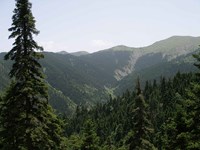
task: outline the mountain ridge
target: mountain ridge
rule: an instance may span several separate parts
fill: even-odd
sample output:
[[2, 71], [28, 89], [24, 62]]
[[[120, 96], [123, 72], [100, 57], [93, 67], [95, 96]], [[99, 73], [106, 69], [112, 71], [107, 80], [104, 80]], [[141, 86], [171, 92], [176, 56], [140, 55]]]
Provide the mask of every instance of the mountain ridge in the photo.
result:
[[[172, 36], [172, 37], [156, 42], [151, 45], [144, 47], [137, 48], [133, 48], [122, 45], [110, 48], [110, 49], [103, 50], [84, 56], [87, 58], [91, 60], [93, 57], [93, 61], [91, 61], [96, 65], [101, 65], [102, 70], [108, 70], [106, 71], [112, 70], [113, 74], [111, 75], [115, 77], [115, 79], [119, 81], [135, 70], [137, 63], [139, 60], [139, 58], [149, 55], [149, 56], [152, 55], [159, 54], [160, 60], [162, 59], [166, 61], [170, 61], [174, 59], [179, 56], [188, 54], [189, 53], [194, 51], [199, 48], [200, 41], [200, 37], [184, 36]], [[106, 64], [111, 63], [115, 66], [115, 69]], [[125, 61], [119, 59], [122, 57], [127, 60], [129, 61], [124, 62]], [[122, 66], [117, 65], [118, 62], [123, 62]], [[117, 58], [114, 60], [110, 59], [113, 57]], [[101, 62], [103, 59], [106, 63]], [[147, 62], [145, 62], [151, 64], [151, 61]], [[108, 59], [108, 55], [110, 55], [109, 57]], [[119, 56], [122, 55], [124, 56]]]
[[129, 51], [141, 49], [148, 49], [148, 47], [153, 47], [154, 45], [162, 43], [169, 40], [172, 41], [170, 40], [176, 41], [180, 39], [183, 40], [181, 39], [186, 39], [186, 41], [191, 40], [195, 40], [196, 38], [199, 42], [200, 38], [200, 36], [183, 36], [175, 35], [164, 39], [153, 42], [153, 43], [146, 46], [141, 46], [137, 47], [131, 46], [122, 45], [118, 45], [104, 49], [96, 51], [97, 52], [89, 53], [92, 54], [105, 51], [116, 51], [125, 50]]
[[[134, 80], [137, 75], [141, 76], [143, 81], [151, 80], [165, 74], [169, 77], [173, 75], [180, 70], [185, 72], [194, 70], [192, 66], [194, 61], [191, 57], [193, 53], [195, 53], [200, 43], [200, 37], [186, 37], [176, 36], [155, 43], [147, 47], [141, 48], [132, 48], [122, 45], [113, 48], [92, 53], [86, 55], [74, 56], [72, 54], [68, 53], [64, 55], [62, 54], [50, 52], [43, 52], [46, 58], [40, 60], [47, 78], [46, 78], [50, 88], [50, 101], [53, 107], [59, 111], [59, 112], [72, 114], [77, 105], [86, 105], [92, 106], [100, 102], [104, 102], [108, 100], [109, 94], [113, 95], [117, 95], [133, 85]], [[0, 54], [0, 92], [4, 89], [9, 82], [8, 73], [12, 63], [3, 59], [5, 52]]]

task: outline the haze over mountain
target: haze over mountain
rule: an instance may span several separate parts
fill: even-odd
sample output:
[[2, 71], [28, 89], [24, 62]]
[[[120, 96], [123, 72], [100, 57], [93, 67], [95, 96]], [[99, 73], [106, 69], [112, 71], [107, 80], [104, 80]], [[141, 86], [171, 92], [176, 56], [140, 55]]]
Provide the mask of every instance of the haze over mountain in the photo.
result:
[[[150, 46], [138, 48], [134, 48], [121, 45], [104, 50], [89, 54], [86, 52], [69, 53], [65, 52], [56, 53], [44, 52], [45, 58], [41, 62], [43, 66], [49, 86], [50, 100], [51, 105], [60, 112], [65, 113], [73, 113], [77, 105], [87, 105], [91, 106], [99, 102], [104, 102], [108, 100], [109, 94], [113, 95], [117, 95], [125, 90], [134, 86], [134, 81], [139, 74], [142, 81], [157, 79], [162, 75], [169, 77], [172, 76], [179, 71], [182, 72], [187, 72], [194, 71], [192, 54], [197, 50], [200, 43], [200, 37], [182, 36], [174, 36], [164, 40], [156, 42]], [[3, 57], [6, 53], [0, 53], [0, 89], [1, 91], [7, 86], [9, 81], [8, 77], [8, 73], [12, 63], [9, 61], [4, 61]]]

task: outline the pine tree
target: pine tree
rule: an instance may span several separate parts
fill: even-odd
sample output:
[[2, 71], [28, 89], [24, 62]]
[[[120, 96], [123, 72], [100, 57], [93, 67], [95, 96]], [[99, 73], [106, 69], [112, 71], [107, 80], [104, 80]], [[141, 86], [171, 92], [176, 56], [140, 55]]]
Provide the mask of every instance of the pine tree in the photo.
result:
[[141, 150], [145, 149], [146, 150], [150, 150], [155, 149], [153, 145], [150, 141], [150, 135], [153, 130], [151, 127], [151, 124], [149, 120], [148, 121], [148, 116], [146, 111], [147, 109], [147, 105], [142, 94], [142, 90], [141, 92], [139, 77], [137, 81], [136, 92], [137, 96], [135, 100], [135, 104], [133, 110], [134, 114], [133, 119], [134, 123], [133, 124], [133, 130], [134, 134], [132, 138], [131, 138], [132, 140], [129, 147], [129, 150]]
[[16, 7], [14, 11], [12, 27], [8, 30], [12, 32], [9, 38], [14, 38], [13, 48], [4, 56], [7, 61], [9, 59], [15, 61], [10, 72], [10, 78], [14, 80], [7, 91], [3, 99], [3, 103], [1, 107], [2, 124], [3, 128], [0, 132], [0, 135], [3, 139], [3, 149], [8, 149], [19, 150], [26, 149], [30, 150], [53, 149], [59, 149], [62, 139], [61, 135], [62, 131], [60, 126], [61, 122], [53, 112], [53, 109], [49, 106], [48, 101], [48, 97], [47, 86], [45, 82], [44, 77], [41, 66], [38, 61], [41, 58], [43, 58], [43, 54], [35, 51], [37, 50], [41, 51], [42, 47], [38, 46], [33, 37], [34, 33], [36, 36], [39, 32], [35, 27], [35, 21], [31, 11], [31, 3], [27, 0], [16, 0]]

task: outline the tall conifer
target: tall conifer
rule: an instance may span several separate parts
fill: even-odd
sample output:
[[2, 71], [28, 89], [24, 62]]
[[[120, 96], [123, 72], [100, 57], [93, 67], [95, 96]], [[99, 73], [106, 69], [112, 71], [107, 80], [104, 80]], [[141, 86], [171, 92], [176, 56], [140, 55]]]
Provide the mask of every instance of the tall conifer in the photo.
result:
[[137, 81], [136, 90], [137, 97], [136, 97], [134, 106], [133, 110], [134, 114], [133, 119], [134, 123], [133, 124], [133, 128], [134, 134], [132, 138], [131, 138], [132, 140], [129, 147], [129, 150], [133, 150], [133, 149], [137, 150], [141, 150], [145, 149], [146, 150], [150, 150], [155, 149], [153, 145], [150, 141], [150, 133], [154, 130], [151, 128], [151, 124], [148, 118], [147, 111], [146, 113], [147, 107], [147, 105], [142, 94], [142, 91], [140, 87], [140, 82], [138, 77]]
[[52, 109], [48, 103], [48, 97], [47, 88], [41, 66], [38, 61], [41, 58], [43, 58], [43, 54], [35, 51], [38, 50], [42, 51], [42, 48], [34, 41], [33, 36], [38, 34], [39, 32], [35, 27], [35, 20], [32, 14], [31, 9], [31, 3], [27, 0], [16, 0], [16, 7], [14, 10], [14, 14], [12, 18], [13, 21], [12, 26], [9, 30], [12, 34], [8, 38], [14, 38], [13, 48], [4, 56], [7, 61], [9, 59], [14, 61], [12, 68], [10, 72], [10, 78], [14, 80], [4, 97], [3, 103], [1, 108], [2, 122], [3, 127], [0, 134], [3, 139], [3, 148], [7, 150], [9, 149], [18, 150], [22, 150], [26, 149], [31, 150], [40, 150], [59, 149], [62, 139], [61, 135], [62, 131], [60, 126], [61, 122], [53, 113]]
[[94, 122], [93, 124], [92, 120], [88, 119], [90, 120], [87, 120], [84, 126], [84, 137], [83, 142], [81, 146], [81, 150], [99, 150], [98, 143], [99, 145], [99, 138], [94, 130], [95, 130], [94, 127]]

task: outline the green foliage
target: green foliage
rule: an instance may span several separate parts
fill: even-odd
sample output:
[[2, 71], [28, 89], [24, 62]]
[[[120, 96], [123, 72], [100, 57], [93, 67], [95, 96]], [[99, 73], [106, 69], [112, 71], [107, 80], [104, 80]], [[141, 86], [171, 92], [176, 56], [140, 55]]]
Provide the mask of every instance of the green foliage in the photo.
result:
[[[176, 104], [175, 102], [177, 111], [175, 113], [174, 117], [169, 118], [165, 125], [163, 126], [165, 131], [166, 135], [163, 141], [165, 142], [164, 144], [166, 149], [170, 149], [174, 148], [179, 149], [199, 149], [200, 147], [200, 135], [199, 137], [200, 129], [200, 118], [199, 120], [200, 112], [200, 102], [199, 100], [200, 94], [199, 73], [197, 73], [196, 80], [192, 81], [189, 88], [187, 88], [186, 94], [181, 95], [185, 97], [182, 98], [179, 94], [176, 98], [177, 99]], [[198, 61], [195, 65], [199, 68], [199, 64], [200, 58], [199, 60], [200, 54], [193, 55], [197, 60]]]
[[73, 56], [68, 54], [69, 55], [64, 55], [52, 53], [44, 53], [45, 57], [46, 58], [41, 61], [41, 64], [43, 64], [48, 83], [53, 87], [59, 91], [61, 91], [63, 95], [70, 98], [76, 105], [89, 103], [90, 105], [94, 105], [96, 102], [105, 101], [107, 96], [104, 89], [102, 82], [101, 84], [101, 79], [105, 77], [104, 72], [100, 70], [92, 64], [91, 64], [86, 61], [82, 60], [78, 57]]
[[184, 132], [184, 135], [190, 138], [187, 138], [188, 142], [187, 147], [189, 149], [199, 149], [200, 147], [200, 116], [200, 98], [199, 100], [200, 94], [200, 88], [199, 79], [198, 77], [198, 82], [192, 84], [192, 88], [188, 91], [188, 98], [186, 102], [187, 103], [187, 107], [188, 121], [186, 123], [188, 124], [186, 124], [188, 128], [187, 132]]
[[66, 138], [65, 146], [66, 144], [65, 149], [68, 150], [80, 150], [82, 145], [83, 145], [83, 138], [79, 136], [81, 135], [76, 135], [75, 134], [71, 135], [67, 140]]
[[[139, 144], [138, 148], [147, 145], [146, 149], [175, 149], [173, 148], [181, 149], [186, 145], [183, 141], [187, 142], [188, 134], [182, 134], [189, 128], [183, 124], [188, 121], [186, 107], [184, 100], [187, 96], [185, 89], [189, 89], [192, 85], [189, 83], [196, 80], [194, 75], [190, 73], [186, 74], [177, 73], [175, 77], [171, 79], [167, 79], [163, 77], [160, 77], [160, 82], [152, 81], [154, 82], [148, 81], [142, 94], [137, 95], [138, 92], [130, 92], [127, 90], [122, 96], [114, 98], [111, 97], [109, 101], [103, 104], [98, 104], [95, 107], [88, 109], [84, 106], [78, 106], [74, 117], [68, 120], [68, 123], [65, 128], [66, 129], [66, 133], [69, 137], [75, 133], [81, 135], [84, 131], [82, 127], [88, 119], [91, 119], [95, 127], [94, 131], [100, 139], [100, 143], [99, 144], [102, 149], [124, 149], [128, 150], [131, 142], [133, 142], [133, 147], [135, 147]], [[144, 131], [142, 135], [137, 133], [140, 128]]]
[[51, 86], [49, 84], [48, 89], [49, 99], [49, 103], [56, 111], [56, 113], [65, 114], [69, 116], [72, 116], [74, 113], [76, 108], [76, 104], [68, 97], [67, 97], [60, 91], [59, 91]]
[[93, 122], [91, 120], [87, 120], [84, 126], [83, 133], [83, 142], [81, 146], [81, 150], [99, 150], [99, 145], [98, 147], [99, 141], [99, 140], [98, 136], [97, 136], [95, 131]]
[[147, 109], [147, 105], [142, 94], [142, 91], [141, 91], [139, 79], [138, 79], [136, 88], [136, 92], [137, 96], [136, 96], [134, 105], [132, 106], [133, 120], [132, 118], [133, 124], [133, 128], [134, 133], [131, 138], [129, 149], [130, 150], [134, 149], [139, 150], [145, 149], [148, 150], [148, 149], [150, 150], [155, 149], [153, 145], [150, 140], [150, 136], [153, 131], [153, 129], [151, 126], [150, 120], [148, 118]]

